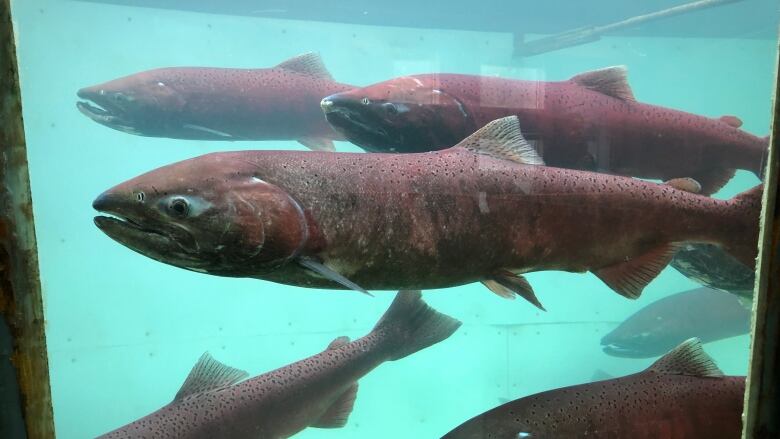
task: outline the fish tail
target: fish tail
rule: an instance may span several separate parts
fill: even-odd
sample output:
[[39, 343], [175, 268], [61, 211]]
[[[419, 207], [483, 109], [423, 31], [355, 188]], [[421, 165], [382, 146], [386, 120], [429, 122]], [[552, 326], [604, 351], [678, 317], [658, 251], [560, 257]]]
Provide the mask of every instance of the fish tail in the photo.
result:
[[390, 350], [389, 355], [389, 360], [398, 360], [446, 339], [456, 331], [461, 324], [458, 320], [436, 311], [423, 301], [420, 291], [400, 291], [389, 308], [375, 326], [372, 332], [383, 337], [388, 344]]
[[727, 201], [732, 211], [732, 217], [736, 227], [721, 227], [721, 245], [733, 256], [748, 267], [754, 268], [758, 250], [758, 238], [763, 190], [764, 185], [760, 184], [739, 194]]

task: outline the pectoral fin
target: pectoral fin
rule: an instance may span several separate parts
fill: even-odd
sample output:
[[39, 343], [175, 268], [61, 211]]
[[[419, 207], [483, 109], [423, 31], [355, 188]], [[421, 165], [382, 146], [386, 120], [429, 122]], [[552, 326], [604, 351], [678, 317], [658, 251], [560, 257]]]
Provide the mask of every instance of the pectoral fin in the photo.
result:
[[332, 141], [328, 139], [322, 138], [302, 138], [297, 141], [311, 150], [316, 151], [333, 152], [335, 151], [335, 147]]
[[346, 288], [360, 292], [373, 297], [373, 295], [366, 290], [320, 262], [308, 257], [298, 257], [298, 263], [304, 267], [332, 281], [340, 284]]
[[660, 246], [646, 253], [616, 264], [593, 271], [595, 275], [616, 292], [628, 298], [635, 299], [639, 297], [642, 291], [669, 263], [680, 246], [677, 242]]

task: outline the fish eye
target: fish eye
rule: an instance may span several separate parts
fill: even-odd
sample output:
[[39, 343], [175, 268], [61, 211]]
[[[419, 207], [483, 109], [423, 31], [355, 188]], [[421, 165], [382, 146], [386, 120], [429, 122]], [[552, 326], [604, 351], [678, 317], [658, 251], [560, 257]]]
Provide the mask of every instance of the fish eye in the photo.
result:
[[139, 191], [135, 193], [136, 201], [140, 203], [143, 203], [145, 200], [145, 194], [143, 191]]
[[364, 105], [368, 105], [370, 104], [370, 100], [366, 97], [364, 97], [361, 101], [362, 104]]
[[386, 113], [391, 114], [389, 115], [394, 115], [398, 113], [398, 109], [393, 103], [389, 103], [389, 102], [382, 105]]
[[189, 211], [189, 203], [184, 198], [178, 197], [173, 199], [169, 202], [168, 207], [169, 213], [173, 216], [179, 218], [184, 218], [188, 215]]

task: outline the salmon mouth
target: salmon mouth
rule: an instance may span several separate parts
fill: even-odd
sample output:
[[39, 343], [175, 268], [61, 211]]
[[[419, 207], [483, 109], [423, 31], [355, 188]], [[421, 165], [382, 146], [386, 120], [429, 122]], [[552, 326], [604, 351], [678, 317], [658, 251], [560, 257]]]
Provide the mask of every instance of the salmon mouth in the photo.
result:
[[675, 342], [667, 342], [670, 340], [652, 339], [642, 338], [644, 339], [634, 341], [625, 339], [620, 341], [608, 340], [602, 339], [601, 343], [603, 352], [608, 355], [616, 357], [629, 358], [648, 358], [662, 355], [675, 346]]
[[[127, 118], [126, 113], [120, 106], [118, 102], [130, 102], [131, 99], [120, 93], [113, 93], [109, 94], [102, 90], [95, 92], [82, 89], [77, 94], [82, 100], [76, 102], [77, 109], [84, 115], [96, 122], [111, 128], [124, 132], [132, 134], [141, 135], [132, 122]], [[113, 96], [117, 103], [112, 103], [107, 96]]]
[[[321, 102], [321, 107], [328, 123], [348, 140], [368, 151], [380, 152], [391, 146], [401, 143], [402, 139], [398, 139], [391, 135], [383, 126], [387, 122], [360, 103], [354, 103], [347, 99], [335, 97], [326, 97]], [[374, 149], [377, 145], [381, 149]]]
[[162, 262], [186, 268], [200, 268], [203, 262], [199, 255], [199, 246], [193, 236], [183, 228], [171, 225], [158, 227], [117, 213], [108, 213], [104, 215], [94, 216], [94, 223], [100, 230], [112, 239], [136, 252]]

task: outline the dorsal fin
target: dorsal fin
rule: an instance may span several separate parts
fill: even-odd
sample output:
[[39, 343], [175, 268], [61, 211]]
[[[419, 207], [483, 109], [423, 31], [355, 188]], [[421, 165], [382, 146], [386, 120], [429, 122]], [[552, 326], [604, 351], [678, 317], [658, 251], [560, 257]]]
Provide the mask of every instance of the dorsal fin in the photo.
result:
[[346, 345], [350, 342], [350, 341], [349, 337], [345, 336], [340, 336], [335, 339], [327, 346], [326, 350], [334, 350]]
[[702, 189], [701, 184], [692, 178], [675, 178], [665, 182], [665, 184], [670, 186], [676, 189], [696, 194], [700, 193]]
[[333, 80], [332, 76], [325, 66], [322, 60], [318, 54], [313, 52], [308, 52], [289, 59], [277, 65], [276, 68], [280, 68], [305, 74], [319, 78]]
[[485, 154], [519, 163], [535, 165], [544, 165], [543, 160], [536, 151], [525, 139], [521, 134], [518, 118], [514, 116], [508, 116], [490, 122], [456, 145], [456, 147], [462, 147], [479, 154]]
[[720, 121], [732, 127], [736, 128], [740, 128], [743, 124], [742, 120], [735, 116], [731, 115], [724, 115], [719, 118]]
[[582, 73], [571, 78], [571, 81], [582, 86], [609, 96], [628, 101], [636, 101], [630, 86], [627, 81], [627, 70], [625, 66], [614, 66]]
[[247, 372], [227, 366], [214, 359], [207, 351], [200, 358], [190, 372], [182, 386], [176, 395], [173, 401], [178, 401], [186, 397], [230, 386], [242, 380], [248, 376]]
[[647, 370], [661, 374], [667, 374], [686, 375], [704, 377], [718, 377], [723, 376], [723, 372], [719, 369], [710, 356], [705, 353], [698, 338], [692, 338], [685, 341], [662, 357], [650, 366]]

